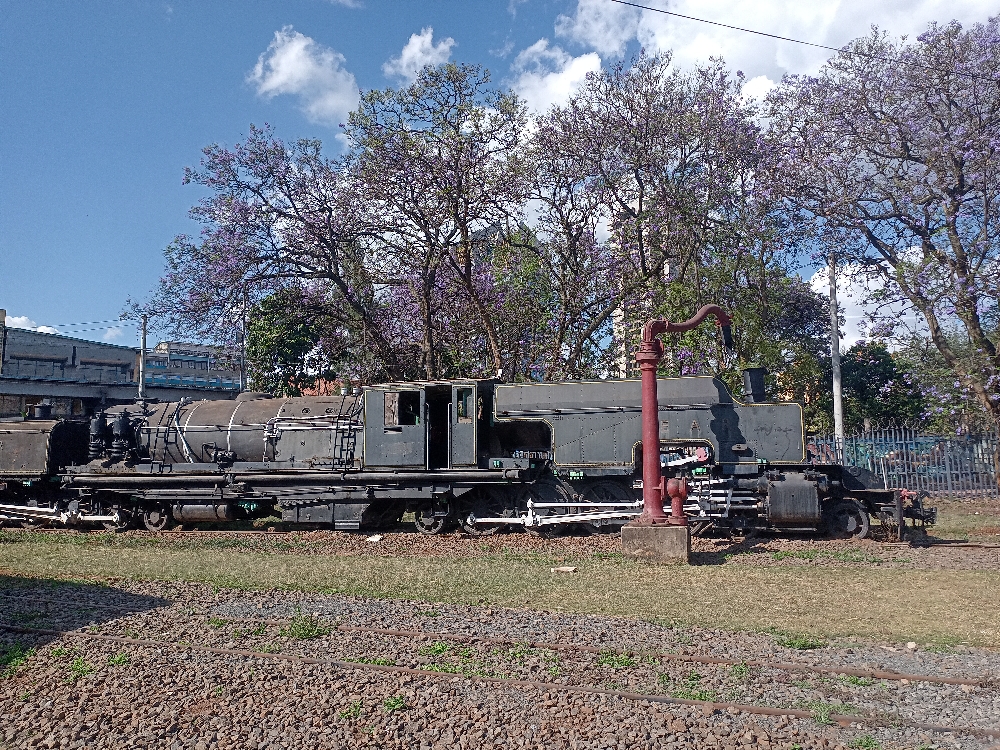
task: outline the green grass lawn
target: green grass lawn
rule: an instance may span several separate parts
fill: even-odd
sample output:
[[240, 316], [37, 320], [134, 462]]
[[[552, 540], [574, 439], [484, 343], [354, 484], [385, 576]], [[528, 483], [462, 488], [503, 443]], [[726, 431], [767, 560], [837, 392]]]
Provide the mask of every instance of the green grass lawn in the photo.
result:
[[217, 547], [103, 543], [99, 535], [63, 536], [0, 532], [0, 574], [24, 577], [66, 579], [195, 581], [235, 589], [288, 589], [328, 592], [364, 597], [414, 599], [419, 601], [494, 605], [624, 616], [732, 629], [769, 629], [824, 637], [869, 636], [893, 641], [954, 642], [1000, 647], [1000, 621], [992, 604], [1000, 600], [1000, 573], [992, 571], [904, 570], [861, 564], [844, 567], [762, 567], [719, 565], [654, 567], [608, 555], [561, 560], [558, 564], [578, 566], [577, 574], [551, 573], [554, 560], [545, 555], [486, 555], [475, 558], [419, 558], [338, 556], [253, 552]]

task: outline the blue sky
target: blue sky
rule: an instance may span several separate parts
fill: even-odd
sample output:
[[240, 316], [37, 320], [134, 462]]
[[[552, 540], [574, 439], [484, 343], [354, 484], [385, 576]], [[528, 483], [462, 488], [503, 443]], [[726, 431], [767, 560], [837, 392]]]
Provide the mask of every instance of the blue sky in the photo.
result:
[[[198, 232], [186, 213], [200, 196], [198, 187], [182, 185], [183, 167], [197, 165], [202, 147], [214, 142], [234, 144], [246, 134], [250, 124], [271, 124], [281, 138], [320, 137], [335, 151], [337, 127], [361, 90], [403, 84], [421, 63], [452, 60], [485, 64], [498, 80], [518, 90], [536, 110], [566, 97], [588, 71], [634, 53], [641, 47], [672, 50], [682, 66], [718, 53], [748, 76], [753, 94], [763, 93], [786, 72], [810, 72], [822, 64], [823, 52], [616, 5], [608, 0], [534, 0], [391, 2], [379, 0], [184, 1], [142, 0], [53, 2], [0, 0], [0, 305], [18, 326], [57, 326], [62, 333], [134, 344], [135, 331], [68, 325], [115, 319], [128, 297], [143, 299], [153, 288], [162, 268], [162, 250], [176, 234]], [[734, 4], [729, 0], [654, 0], [653, 4], [683, 13], [839, 47], [876, 23], [896, 34], [919, 32], [929, 20], [976, 22], [996, 11], [987, 0], [887, 0], [875, 6], [862, 0], [770, 0]]]

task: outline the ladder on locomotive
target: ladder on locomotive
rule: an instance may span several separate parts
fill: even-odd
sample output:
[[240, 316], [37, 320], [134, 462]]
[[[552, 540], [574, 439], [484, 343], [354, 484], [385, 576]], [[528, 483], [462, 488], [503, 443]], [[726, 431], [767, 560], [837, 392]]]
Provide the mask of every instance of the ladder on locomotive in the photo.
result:
[[357, 433], [361, 427], [359, 419], [363, 406], [363, 399], [358, 399], [349, 407], [349, 399], [345, 397], [342, 401], [337, 414], [334, 441], [334, 466], [338, 468], [350, 468], [354, 465], [357, 440]]

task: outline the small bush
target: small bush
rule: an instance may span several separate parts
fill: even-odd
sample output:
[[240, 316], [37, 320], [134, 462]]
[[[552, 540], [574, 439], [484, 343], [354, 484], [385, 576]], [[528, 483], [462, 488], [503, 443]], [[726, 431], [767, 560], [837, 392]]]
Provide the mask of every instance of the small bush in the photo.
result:
[[732, 666], [729, 671], [730, 678], [738, 682], [744, 682], [749, 678], [750, 672], [750, 668], [746, 663], [741, 663]]
[[[685, 700], [693, 700], [710, 702], [716, 700], [716, 692], [700, 687], [700, 683], [702, 678], [697, 672], [691, 670], [685, 678], [684, 682], [679, 686], [674, 688], [671, 692], [672, 697]], [[661, 682], [672, 682], [667, 675], [660, 675]]]
[[340, 718], [347, 719], [356, 719], [360, 717], [362, 713], [362, 704], [360, 700], [352, 703], [349, 707], [343, 710], [339, 714]]
[[601, 652], [598, 658], [598, 664], [618, 669], [621, 668], [630, 668], [636, 666], [636, 662], [634, 658], [628, 654], [618, 653], [612, 650], [606, 650]]
[[387, 697], [383, 702], [384, 707], [387, 711], [392, 712], [399, 710], [403, 710], [407, 708], [407, 706], [404, 698], [400, 696], [396, 696], [392, 697]]
[[812, 712], [814, 720], [821, 725], [829, 725], [833, 723], [830, 717], [832, 713], [851, 713], [857, 709], [849, 704], [829, 704], [823, 701], [818, 700], [799, 703], [800, 706]]
[[865, 687], [873, 685], [876, 682], [871, 678], [852, 675], [842, 675], [840, 678], [841, 682], [848, 685]]
[[73, 682], [93, 672], [93, 667], [82, 657], [76, 657], [70, 665], [70, 674], [68, 681]]
[[450, 646], [446, 642], [438, 641], [420, 648], [419, 653], [426, 656], [439, 656], [449, 652]]
[[108, 658], [108, 664], [111, 666], [123, 666], [129, 663], [129, 657], [125, 652], [120, 652]]
[[881, 744], [874, 738], [870, 735], [867, 734], [857, 738], [850, 743], [849, 747], [859, 750], [881, 750]]
[[332, 628], [321, 623], [318, 617], [314, 615], [303, 615], [298, 609], [296, 614], [291, 620], [287, 628], [284, 628], [279, 631], [280, 636], [302, 640], [315, 638], [327, 635], [332, 631]]
[[808, 650], [821, 648], [827, 645], [825, 641], [808, 636], [800, 635], [792, 635], [788, 636], [777, 636], [776, 640], [779, 645], [789, 648], [799, 650]]

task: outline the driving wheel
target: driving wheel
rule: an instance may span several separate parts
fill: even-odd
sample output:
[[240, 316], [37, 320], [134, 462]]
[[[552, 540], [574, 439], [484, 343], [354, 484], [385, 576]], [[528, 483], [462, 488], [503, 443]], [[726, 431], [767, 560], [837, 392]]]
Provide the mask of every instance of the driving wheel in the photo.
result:
[[147, 530], [157, 532], [169, 529], [173, 524], [172, 516], [168, 508], [158, 508], [145, 511], [143, 514], [143, 524]]
[[834, 502], [824, 509], [822, 521], [823, 525], [823, 530], [827, 536], [840, 539], [863, 539], [868, 535], [870, 528], [870, 517], [866, 510], [855, 501], [850, 499], [842, 499]]
[[106, 509], [106, 512], [110, 511], [116, 516], [116, 520], [102, 522], [103, 528], [109, 531], [118, 532], [127, 530], [132, 526], [133, 518], [131, 511], [118, 507]]
[[448, 502], [435, 502], [421, 505], [415, 512], [414, 524], [417, 531], [423, 534], [432, 535], [440, 534], [446, 529], [451, 516], [451, 508]]
[[462, 498], [464, 502], [458, 520], [460, 526], [465, 533], [474, 536], [487, 536], [494, 535], [503, 528], [504, 524], [484, 524], [475, 522], [476, 518], [500, 517], [509, 518], [515, 517], [516, 511], [508, 501], [506, 494], [499, 490], [488, 488], [481, 488], [472, 491]]

